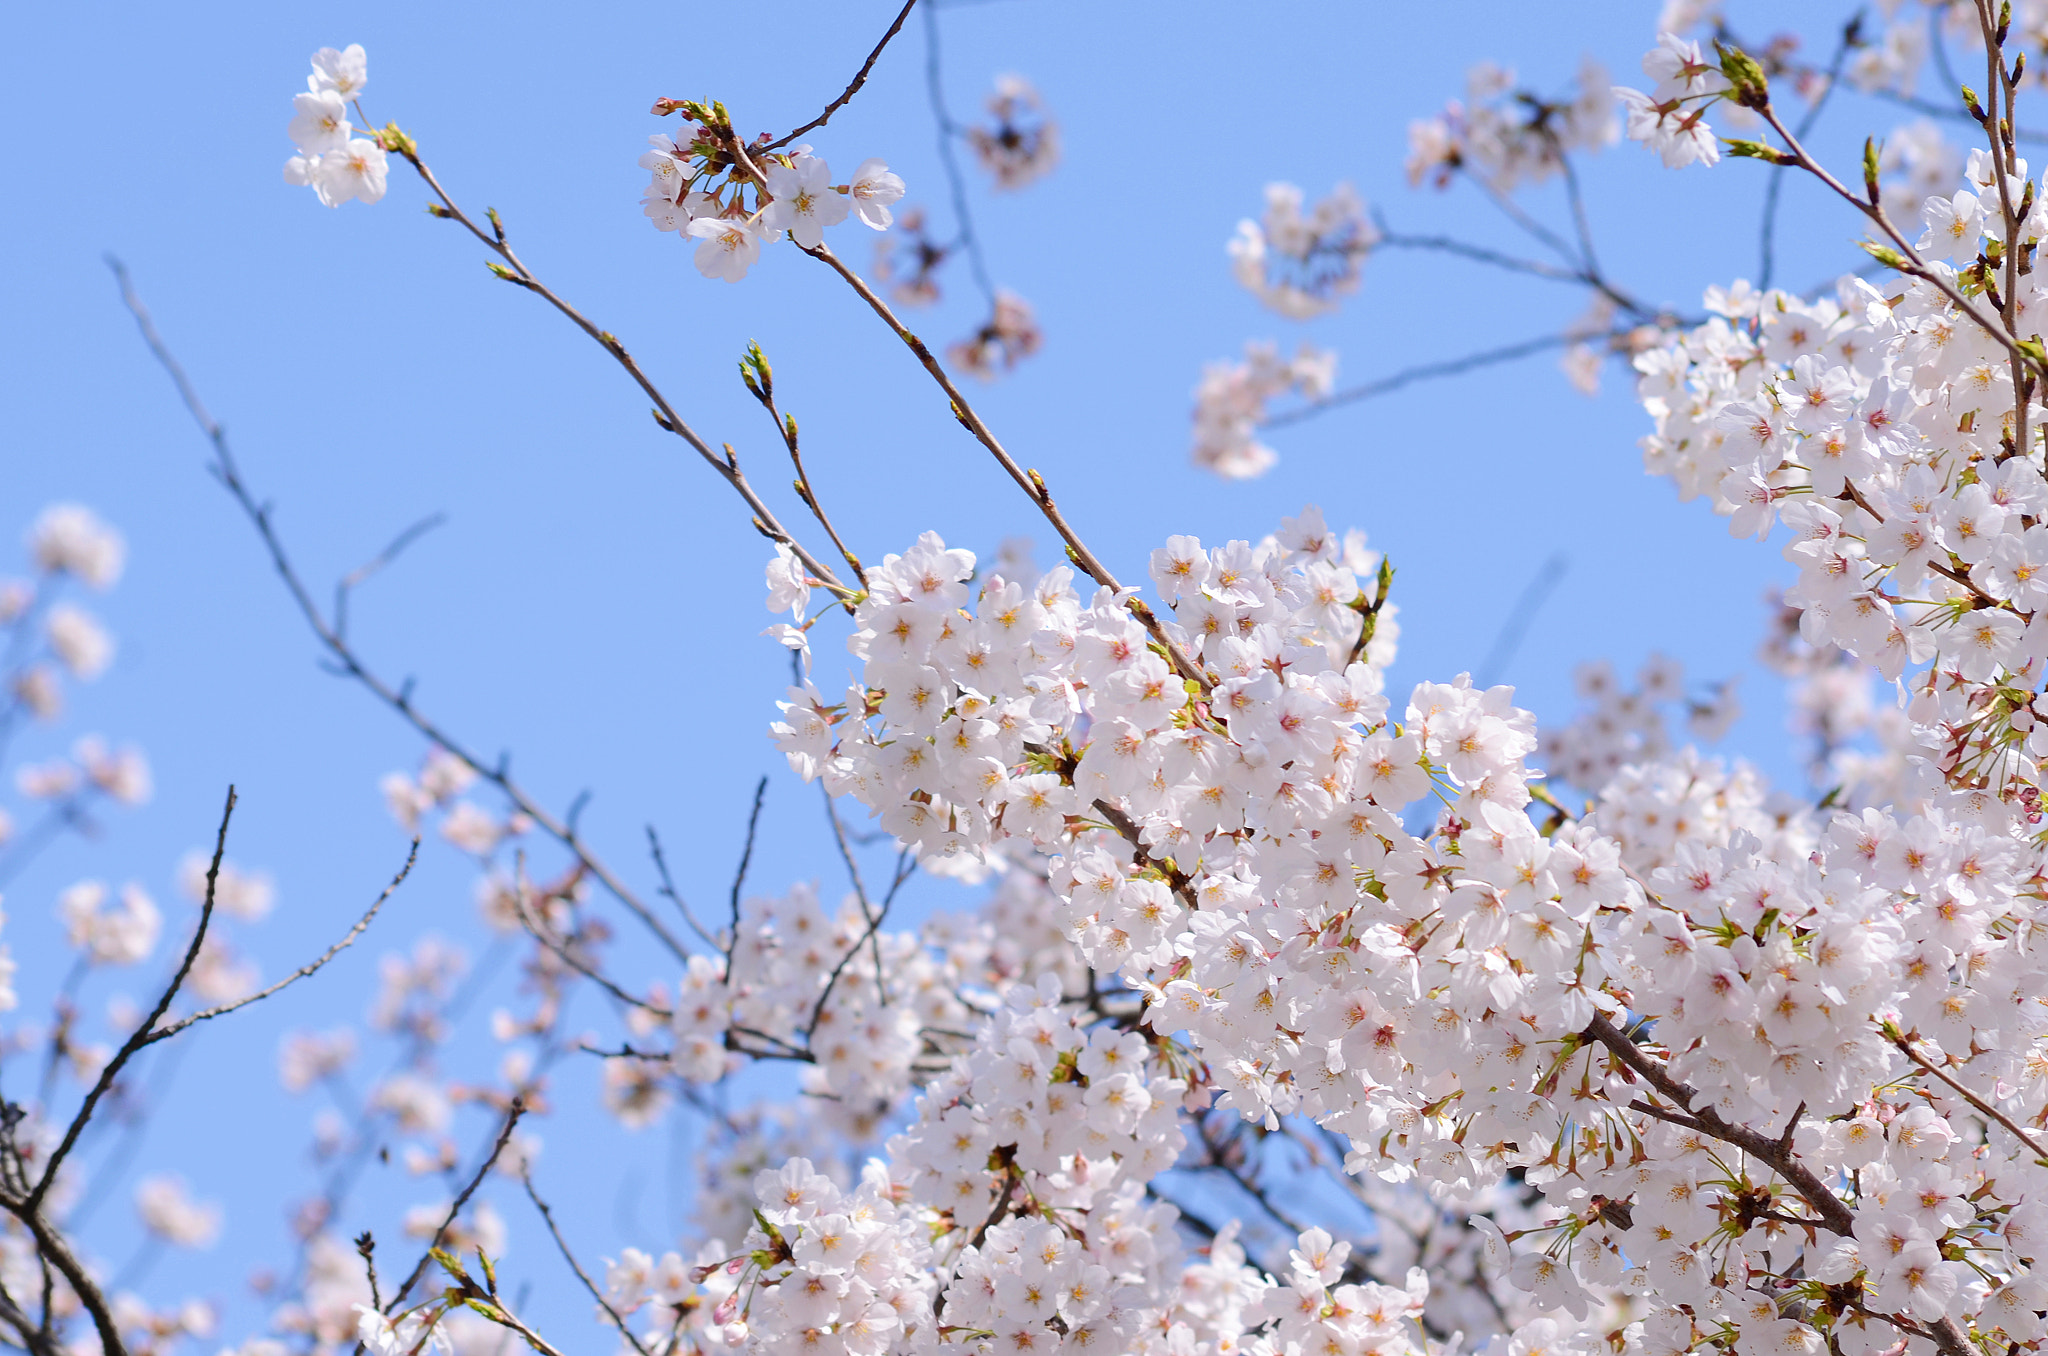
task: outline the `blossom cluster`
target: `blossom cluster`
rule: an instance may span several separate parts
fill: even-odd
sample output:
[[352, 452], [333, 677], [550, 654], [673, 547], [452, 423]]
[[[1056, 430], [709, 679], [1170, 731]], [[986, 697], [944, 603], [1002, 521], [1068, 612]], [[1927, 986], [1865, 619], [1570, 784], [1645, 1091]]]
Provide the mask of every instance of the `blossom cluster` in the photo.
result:
[[18, 710], [41, 722], [55, 719], [62, 713], [64, 675], [78, 682], [91, 682], [103, 675], [114, 657], [117, 642], [95, 615], [63, 596], [64, 585], [73, 580], [96, 592], [105, 592], [119, 579], [126, 556], [122, 536], [81, 505], [59, 503], [46, 508], [31, 526], [26, 544], [36, 572], [32, 579], [0, 579], [0, 633], [9, 639], [7, 669], [0, 676], [0, 720], [11, 720]]
[[1717, 64], [1703, 58], [1698, 44], [1668, 31], [1660, 34], [1659, 44], [1643, 57], [1642, 71], [1655, 82], [1649, 93], [1618, 85], [1613, 92], [1623, 105], [1627, 136], [1657, 151], [1667, 167], [1679, 168], [1694, 164], [1713, 165], [1720, 157], [1720, 148], [1711, 126], [1705, 122], [1706, 111], [1730, 92], [1730, 83]]
[[293, 96], [294, 113], [287, 130], [298, 152], [286, 162], [283, 172], [287, 183], [311, 188], [323, 204], [334, 208], [353, 199], [372, 204], [385, 196], [389, 163], [382, 140], [357, 135], [348, 115], [352, 105], [360, 115], [360, 96], [367, 82], [366, 53], [359, 43], [344, 49], [322, 48], [313, 54], [307, 92]]
[[903, 197], [904, 183], [879, 159], [864, 160], [847, 183], [834, 184], [828, 164], [806, 145], [746, 148], [732, 135], [719, 136], [713, 113], [698, 106], [663, 101], [657, 111], [679, 108], [700, 127], [686, 140], [658, 132], [638, 163], [652, 175], [642, 198], [643, 210], [656, 229], [698, 242], [694, 262], [703, 275], [737, 283], [758, 258], [762, 244], [779, 242], [786, 234], [801, 247], [814, 250], [822, 244], [825, 230], [852, 215], [876, 231], [886, 231], [894, 218], [889, 206]]
[[[2037, 621], [2046, 592], [2032, 581], [2047, 559], [2048, 529], [2035, 524], [2048, 508], [2037, 435], [2042, 405], [2015, 399], [2008, 350], [1958, 307], [1936, 281], [1902, 280], [1891, 295], [1860, 279], [1847, 279], [1832, 296], [1810, 301], [1741, 287], [1709, 293], [1709, 321], [1636, 358], [1640, 395], [1656, 426], [1643, 445], [1646, 468], [1674, 480], [1685, 498], [1705, 496], [1737, 535], [1763, 536], [1781, 522], [1792, 531], [1784, 554], [1801, 572], [1785, 601], [1800, 610], [1800, 634], [1809, 645], [1835, 645], [1895, 681], [1912, 675], [1909, 717], [1949, 779], [2035, 804], [2045, 734], [2037, 735], [2033, 692], [2048, 652], [2048, 617]], [[1960, 192], [1927, 201], [1922, 242], [1942, 280], [1964, 275], [1985, 248], [1996, 251], [1998, 181], [1978, 151]], [[2024, 243], [2048, 234], [2048, 213], [2038, 206], [2019, 226]], [[2039, 284], [2023, 273], [2016, 306], [2039, 306]]]
[[[2025, 172], [1914, 134], [1870, 159], [1871, 198], [1924, 217], [1911, 276], [1804, 297], [1738, 285], [1708, 293], [1706, 323], [1610, 336], [1623, 297], [1606, 290], [1569, 339], [1568, 370], [1589, 385], [1605, 352], [1637, 351], [1647, 464], [1757, 538], [1784, 524], [1799, 578], [1772, 650], [1834, 785], [1819, 805], [1768, 792], [1754, 770], [1672, 747], [1663, 710], [1680, 706], [1707, 739], [1735, 717], [1732, 685], [1694, 699], [1674, 664], [1654, 659], [1629, 690], [1598, 666], [1581, 675], [1593, 712], [1544, 739], [1511, 690], [1456, 679], [1386, 691], [1396, 636], [1387, 565], [1310, 508], [1258, 543], [1173, 537], [1152, 553], [1148, 594], [951, 548], [935, 533], [857, 573], [844, 695], [799, 682], [772, 731], [795, 772], [867, 810], [927, 872], [998, 879], [980, 914], [900, 930], [859, 882], [835, 910], [812, 888], [735, 901], [731, 925], [683, 961], [680, 982], [634, 992], [603, 978], [583, 847], [554, 882], [528, 878], [529, 817], [466, 800], [478, 769], [443, 749], [384, 789], [402, 823], [426, 822], [482, 864], [485, 917], [529, 934], [528, 1008], [494, 1014], [503, 1087], [453, 1083], [434, 1068], [464, 960], [431, 939], [385, 962], [369, 1021], [408, 1048], [321, 1153], [395, 1132], [416, 1175], [451, 1172], [455, 1107], [536, 1089], [572, 975], [605, 983], [633, 1043], [603, 1055], [605, 1105], [637, 1127], [756, 1061], [793, 1063], [818, 1115], [724, 1117], [696, 1250], [625, 1252], [605, 1269], [605, 1306], [644, 1325], [642, 1353], [760, 1348], [777, 1356], [1422, 1353], [1476, 1310], [1437, 1279], [1292, 1224], [1261, 1270], [1233, 1224], [1192, 1254], [1166, 1187], [1214, 1125], [1332, 1145], [1385, 1227], [1411, 1207], [1449, 1221], [1458, 1243], [1414, 1242], [1412, 1260], [1505, 1285], [1482, 1354], [2013, 1351], [2047, 1343], [2048, 985], [2040, 762], [2048, 750], [2048, 514], [2032, 269], [2048, 216]], [[1482, 67], [1463, 103], [1411, 132], [1416, 179], [1467, 171], [1503, 194], [1613, 140], [1618, 96], [1631, 134], [1675, 166], [1716, 160], [1706, 109], [1761, 106], [1739, 52], [1710, 63], [1681, 33], [1703, 14], [1676, 16], [1644, 64], [1653, 91], [1613, 91], [1592, 67], [1566, 101], [1519, 94], [1510, 73]], [[718, 107], [662, 101], [700, 129], [649, 152], [648, 216], [697, 242], [700, 270], [735, 281], [784, 232], [809, 249], [850, 213], [881, 230], [902, 185], [874, 160], [841, 185], [807, 147], [741, 142]], [[1313, 208], [1281, 185], [1231, 249], [1244, 285], [1297, 319], [1334, 305], [1381, 234], [1348, 189]], [[460, 1326], [372, 1307], [320, 1204], [297, 1220], [307, 1280], [282, 1329], [387, 1355], [466, 1348]], [[1197, 392], [1198, 460], [1235, 475], [1271, 464], [1255, 434], [1273, 398], [1328, 394], [1333, 360], [1255, 348]], [[99, 964], [134, 963], [161, 931], [149, 900], [82, 886], [63, 901], [75, 945]], [[998, 87], [997, 133], [969, 137], [1004, 187], [1042, 173], [1058, 143], [1029, 89]], [[779, 637], [811, 661], [810, 576], [786, 543], [766, 573]], [[316, 58], [307, 136], [344, 136], [361, 49]], [[1028, 309], [1003, 301], [955, 362], [986, 374], [1037, 344]], [[289, 1040], [280, 1074], [297, 1089], [337, 1079], [356, 1051], [346, 1032]], [[1847, 65], [1851, 80], [1905, 88], [1923, 50], [1908, 19]], [[446, 1236], [443, 1202], [407, 1214], [412, 1236], [497, 1252], [504, 1222], [480, 1203]], [[140, 1205], [159, 1237], [198, 1242], [205, 1210], [159, 1182]], [[234, 992], [250, 980], [225, 953], [197, 967], [200, 992]], [[1899, 684], [1900, 712], [1873, 711], [1864, 665]], [[858, 1167], [817, 1147], [826, 1134], [884, 1151]], [[264, 890], [235, 876], [220, 904], [259, 912]], [[1591, 797], [1577, 814], [1544, 784], [1553, 774]], [[138, 1311], [129, 1322], [173, 1332], [184, 1319]], [[20, 1252], [0, 1252], [6, 1283], [28, 1275]]]
[[966, 1052], [920, 1096], [916, 1123], [888, 1143], [888, 1160], [869, 1163], [850, 1192], [800, 1158], [758, 1176], [756, 1224], [726, 1272], [739, 1281], [712, 1310], [742, 1327], [725, 1338], [770, 1352], [845, 1351], [861, 1356], [926, 1347], [937, 1324], [987, 1350], [1029, 1350], [1066, 1343], [1076, 1350], [1125, 1351], [1140, 1326], [1127, 1300], [1158, 1293], [1179, 1269], [1166, 1207], [1145, 1205], [1142, 1184], [1173, 1161], [1183, 1142], [1177, 1114], [1185, 1084], [1162, 1073], [1141, 1036], [1100, 1025], [1064, 1002], [1056, 976], [1012, 986]]
[[655, 1299], [688, 1316], [698, 1346], [868, 1355], [959, 1347], [974, 1352], [1256, 1352], [1268, 1356], [1303, 1350], [1421, 1351], [1417, 1323], [1430, 1289], [1421, 1269], [1410, 1269], [1403, 1287], [1357, 1282], [1347, 1265], [1350, 1249], [1319, 1228], [1298, 1236], [1285, 1282], [1251, 1268], [1230, 1226], [1198, 1257], [1182, 1254], [1168, 1206], [1144, 1201], [1142, 1182], [1179, 1152], [1180, 1080], [1162, 1076], [1145, 1038], [1095, 1024], [1064, 1002], [1057, 983], [1014, 986], [975, 1046], [920, 1098], [918, 1122], [888, 1144], [889, 1160], [871, 1160], [850, 1192], [802, 1158], [758, 1175], [756, 1226], [730, 1259], [709, 1245], [692, 1275], [704, 1288], [685, 1295], [680, 1257], [632, 1253], [608, 1270], [611, 1301], [633, 1307]]

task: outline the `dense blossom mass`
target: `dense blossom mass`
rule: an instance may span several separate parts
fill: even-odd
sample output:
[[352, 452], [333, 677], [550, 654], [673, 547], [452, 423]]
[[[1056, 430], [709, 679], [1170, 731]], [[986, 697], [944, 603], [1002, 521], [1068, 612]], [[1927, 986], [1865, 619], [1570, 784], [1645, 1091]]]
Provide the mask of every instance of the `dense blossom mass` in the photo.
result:
[[[660, 99], [688, 125], [642, 156], [647, 218], [693, 243], [700, 272], [735, 283], [784, 235], [852, 287], [1061, 538], [1064, 562], [1041, 572], [1017, 541], [985, 560], [934, 530], [867, 564], [824, 504], [759, 345], [740, 364], [745, 389], [772, 417], [815, 529], [785, 526], [728, 443], [714, 451], [617, 340], [538, 281], [494, 213], [466, 215], [396, 125], [361, 133], [364, 49], [321, 49], [295, 109], [288, 177], [330, 205], [384, 197], [393, 164], [419, 172], [434, 216], [467, 229], [499, 277], [543, 296], [616, 359], [773, 542], [763, 582], [796, 675], [768, 732], [795, 775], [820, 787], [847, 887], [750, 888], [759, 797], [729, 899], [705, 916], [649, 829], [650, 892], [596, 856], [575, 807], [560, 817], [367, 668], [306, 588], [215, 426], [216, 473], [246, 511], [329, 657], [428, 740], [424, 758], [379, 788], [399, 827], [474, 861], [486, 956], [430, 934], [382, 957], [362, 1024], [283, 1033], [277, 1073], [288, 1094], [332, 1102], [313, 1122], [319, 1187], [291, 1207], [292, 1254], [259, 1287], [271, 1319], [238, 1356], [488, 1356], [512, 1341], [557, 1356], [500, 1270], [516, 1201], [632, 1356], [1555, 1356], [1789, 1353], [1793, 1356], [2019, 1356], [2048, 1336], [2048, 839], [2041, 780], [2048, 749], [2048, 362], [2035, 269], [2048, 208], [2011, 131], [2029, 54], [2048, 55], [2048, 6], [1941, 5], [1852, 25], [1832, 65], [1801, 65], [1791, 44], [1745, 51], [1718, 6], [1675, 0], [1633, 89], [1586, 65], [1563, 97], [1482, 65], [1461, 100], [1408, 129], [1410, 181], [1475, 187], [1553, 259], [1397, 232], [1345, 185], [1318, 202], [1281, 183], [1229, 244], [1230, 273], [1285, 320], [1333, 316], [1380, 249], [1436, 249], [1578, 290], [1583, 310], [1559, 332], [1484, 359], [1558, 350], [1582, 390], [1626, 366], [1647, 420], [1643, 465], [1790, 563], [1762, 656], [1787, 682], [1812, 796], [1682, 742], [1719, 740], [1741, 710], [1733, 674], [1700, 682], [1671, 659], [1580, 668], [1581, 713], [1544, 731], [1510, 688], [1458, 676], [1388, 688], [1400, 631], [1391, 562], [1309, 506], [1258, 540], [1167, 536], [1138, 584], [1118, 581], [952, 381], [1006, 370], [1043, 342], [1032, 308], [978, 272], [991, 318], [940, 361], [883, 300], [933, 301], [937, 264], [973, 238], [940, 241], [878, 158], [838, 179], [808, 143], [869, 75], [803, 129], [744, 140], [721, 103]], [[228, 932], [271, 913], [277, 886], [224, 856], [186, 857], [168, 895], [113, 870], [69, 881], [46, 900], [68, 955], [25, 967], [0, 949], [0, 1012], [51, 989], [48, 1034], [8, 1031], [5, 1051], [38, 1049], [40, 1086], [0, 1105], [0, 1341], [34, 1352], [149, 1353], [216, 1337], [209, 1303], [150, 1304], [74, 1239], [100, 1191], [73, 1151], [102, 1101], [122, 1105], [147, 1047], [311, 976], [365, 931], [412, 864], [329, 952], [270, 986]], [[1650, 305], [1598, 266], [1574, 164], [1625, 135], [1669, 166], [1810, 176], [1863, 224], [1872, 265], [1818, 290], [1721, 280], [1690, 315]], [[579, 1261], [536, 1176], [559, 1069], [596, 1068], [594, 1101], [629, 1131], [666, 1124], [697, 1149], [689, 1226]], [[0, 745], [116, 666], [116, 641], [76, 595], [119, 579], [124, 542], [86, 508], [55, 505], [30, 528], [27, 577], [0, 581]], [[1341, 398], [1329, 349], [1254, 343], [1201, 378], [1194, 458], [1227, 477], [1270, 469], [1274, 421]], [[0, 871], [152, 788], [142, 754], [89, 735], [13, 778], [28, 830], [0, 812]], [[975, 129], [940, 120], [1005, 190], [1047, 173], [1061, 141], [1034, 88], [1004, 76]], [[1838, 175], [1799, 140], [1835, 85], [1915, 99], [1931, 110]], [[132, 1199], [148, 1249], [214, 1247], [227, 1220], [179, 1174], [149, 1162]], [[1953, 146], [1914, 82], [1938, 40], [1986, 59], [1959, 112], [1986, 145]], [[373, 1159], [419, 1187], [386, 1229], [356, 1232], [349, 1183]], [[509, 955], [517, 987], [487, 1018], [495, 1065], [456, 1078], [462, 1016]], [[850, 217], [881, 233], [895, 274], [873, 289], [824, 243]], [[82, 985], [169, 958], [161, 1000], [86, 1009]], [[898, 893], [918, 872], [979, 891], [976, 904], [906, 922]], [[1544, 184], [1566, 196], [1570, 238], [1537, 222], [1511, 195]], [[571, 1003], [586, 986], [607, 1004], [603, 1035]]]

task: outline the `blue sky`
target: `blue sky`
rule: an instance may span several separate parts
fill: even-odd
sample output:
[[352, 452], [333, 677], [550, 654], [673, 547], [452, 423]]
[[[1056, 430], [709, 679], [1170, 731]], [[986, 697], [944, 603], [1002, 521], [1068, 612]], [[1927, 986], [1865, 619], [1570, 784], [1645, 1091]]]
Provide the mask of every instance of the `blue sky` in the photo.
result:
[[[896, 8], [892, 0], [757, 4], [697, 20], [675, 6], [507, 4], [318, 11], [264, 4], [41, 6], [16, 15], [0, 64], [15, 114], [15, 209], [0, 220], [0, 364], [9, 413], [0, 533], [21, 531], [46, 501], [87, 502], [127, 534], [129, 574], [98, 607], [122, 643], [114, 669], [16, 754], [46, 757], [86, 730], [144, 743], [157, 771], [154, 803], [45, 854], [5, 897], [27, 1017], [56, 986], [55, 892], [82, 876], [140, 880], [172, 909], [174, 862], [209, 838], [228, 782], [243, 796], [229, 853], [277, 876], [282, 906], [246, 943], [277, 976], [343, 930], [404, 856], [376, 780], [419, 761], [421, 742], [356, 688], [327, 675], [244, 521], [204, 471], [205, 449], [118, 303], [102, 252], [122, 256], [312, 580], [334, 580], [427, 513], [447, 520], [357, 595], [352, 630], [365, 656], [467, 740], [509, 752], [523, 782], [558, 811], [587, 789], [583, 827], [598, 850], [646, 889], [643, 825], [661, 828], [686, 894], [723, 894], [756, 778], [772, 776], [756, 884], [840, 880], [817, 806], [761, 735], [787, 674], [785, 652], [761, 638], [763, 546], [730, 493], [648, 419], [644, 403], [600, 352], [532, 298], [489, 278], [476, 245], [422, 214], [423, 190], [398, 172], [383, 204], [330, 211], [280, 181], [290, 103], [315, 46], [365, 43], [371, 115], [400, 121], [465, 206], [497, 206], [527, 262], [628, 346], [709, 439], [732, 442], [771, 495], [787, 475], [733, 365], [749, 339], [766, 348], [822, 496], [872, 560], [930, 529], [985, 554], [1016, 533], [1051, 541], [1023, 498], [957, 427], [925, 377], [818, 264], [780, 248], [738, 287], [705, 281], [637, 209], [654, 96], [720, 97], [743, 129], [787, 129], [837, 93]], [[993, 275], [1038, 309], [1045, 351], [978, 401], [1019, 459], [1042, 470], [1080, 532], [1127, 579], [1169, 533], [1256, 538], [1311, 501], [1394, 557], [1404, 640], [1395, 687], [1478, 667], [1544, 560], [1570, 562], [1502, 675], [1547, 722], [1570, 718], [1573, 664], [1670, 652], [1700, 681], [1742, 675], [1749, 713], [1724, 747], [1795, 776], [1776, 680], [1753, 663], [1766, 590], [1788, 567], [1638, 469], [1644, 419], [1613, 370], [1598, 400], [1574, 394], [1548, 358], [1415, 388], [1276, 434], [1281, 466], [1259, 482], [1220, 483], [1186, 467], [1187, 415], [1199, 367], [1258, 337], [1336, 347], [1342, 383], [1546, 332], [1582, 309], [1578, 293], [1414, 253], [1379, 256], [1341, 315], [1303, 326], [1264, 312], [1230, 280], [1223, 244], [1274, 178], [1320, 193], [1348, 179], [1400, 226], [1510, 246], [1514, 236], [1470, 190], [1410, 191], [1402, 177], [1406, 124], [1462, 91], [1465, 66], [1487, 56], [1560, 90], [1589, 51], [1626, 82], [1653, 33], [1654, 3], [1470, 4], [1455, 26], [1434, 5], [994, 0], [942, 10], [949, 101], [965, 117], [1002, 71], [1030, 76], [1062, 124], [1066, 159], [1052, 178], [1010, 196], [970, 186]], [[230, 1301], [229, 1338], [251, 1322], [240, 1276], [283, 1242], [279, 1189], [302, 1190], [309, 1103], [286, 1102], [273, 1074], [280, 1031], [360, 1019], [378, 953], [429, 932], [474, 939], [469, 866], [435, 843], [369, 942], [323, 981], [192, 1041], [130, 1172], [177, 1169], [228, 1209], [231, 1241], [209, 1256], [164, 1259], [150, 1289]], [[1764, 168], [1748, 163], [1674, 176], [1625, 143], [1585, 169], [1603, 261], [1635, 290], [1690, 310], [1704, 285], [1754, 271]], [[681, 1205], [662, 1131], [624, 1137], [586, 1111], [595, 1068], [566, 1073], [540, 1176], [589, 1253], [664, 1244]], [[915, 23], [814, 146], [840, 170], [883, 156], [943, 223], [947, 217]], [[1800, 183], [1787, 189], [1781, 278], [1817, 283], [1848, 262], [1856, 224]], [[542, 1285], [541, 1314], [580, 1316], [535, 1220], [509, 1199], [514, 1264]], [[1894, 110], [1846, 99], [1819, 145], [1836, 156], [1900, 122]], [[396, 1235], [391, 1208], [435, 1194], [391, 1168], [365, 1182], [363, 1221]], [[912, 323], [950, 340], [981, 319], [962, 270], [944, 303]], [[135, 1248], [124, 1192], [95, 1218], [90, 1242], [117, 1267]], [[140, 972], [95, 981], [88, 1006], [148, 986]], [[846, 225], [834, 244], [864, 267], [869, 237]], [[619, 968], [648, 977], [664, 967], [633, 946]]]

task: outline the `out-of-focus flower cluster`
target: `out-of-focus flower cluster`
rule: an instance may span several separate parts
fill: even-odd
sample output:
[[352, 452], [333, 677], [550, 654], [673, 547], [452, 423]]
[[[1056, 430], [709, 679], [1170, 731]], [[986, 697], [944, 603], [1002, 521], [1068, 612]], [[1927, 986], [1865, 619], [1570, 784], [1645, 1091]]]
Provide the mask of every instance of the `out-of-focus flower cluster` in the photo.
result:
[[1336, 354], [1304, 344], [1292, 359], [1281, 359], [1276, 344], [1248, 342], [1243, 360], [1209, 363], [1195, 392], [1193, 461], [1196, 465], [1232, 480], [1261, 475], [1277, 462], [1279, 454], [1258, 439], [1259, 430], [1272, 401], [1291, 393], [1311, 401], [1330, 395], [1335, 383]]
[[1546, 766], [1553, 775], [1587, 792], [1598, 792], [1627, 765], [1665, 760], [1673, 751], [1665, 712], [1672, 708], [1683, 714], [1690, 736], [1703, 743], [1717, 743], [1741, 714], [1734, 680], [1721, 683], [1707, 696], [1688, 695], [1682, 665], [1665, 655], [1652, 655], [1639, 669], [1633, 687], [1625, 686], [1607, 660], [1583, 663], [1574, 675], [1577, 694], [1592, 705], [1568, 724], [1545, 730], [1541, 747]]
[[1470, 172], [1497, 192], [1508, 193], [1559, 174], [1568, 152], [1599, 152], [1619, 137], [1613, 94], [1605, 67], [1588, 57], [1581, 65], [1574, 90], [1562, 97], [1546, 97], [1519, 85], [1514, 69], [1483, 61], [1468, 70], [1466, 99], [1450, 101], [1441, 114], [1409, 124], [1407, 173], [1411, 185], [1430, 181], [1443, 188], [1458, 171]]
[[979, 163], [990, 173], [998, 190], [1017, 190], [1048, 174], [1058, 163], [1060, 152], [1058, 123], [1048, 114], [1037, 90], [1022, 75], [1008, 74], [999, 77], [985, 104], [993, 125], [968, 127], [965, 136]]
[[1272, 183], [1266, 187], [1266, 208], [1261, 220], [1243, 219], [1228, 247], [1236, 280], [1269, 307], [1295, 320], [1333, 311], [1343, 296], [1356, 290], [1363, 260], [1380, 238], [1365, 205], [1350, 186], [1341, 184], [1305, 212], [1303, 190], [1290, 183]]

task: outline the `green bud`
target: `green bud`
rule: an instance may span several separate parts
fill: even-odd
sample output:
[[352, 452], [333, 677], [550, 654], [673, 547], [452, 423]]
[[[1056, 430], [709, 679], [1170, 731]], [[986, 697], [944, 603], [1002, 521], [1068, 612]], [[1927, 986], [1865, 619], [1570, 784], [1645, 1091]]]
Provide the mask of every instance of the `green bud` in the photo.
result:
[[1717, 43], [1716, 47], [1721, 59], [1721, 70], [1731, 87], [1726, 96], [1741, 106], [1759, 110], [1769, 106], [1768, 82], [1761, 65], [1739, 48]]
[[1727, 139], [1723, 141], [1728, 153], [1733, 158], [1753, 158], [1775, 165], [1794, 165], [1798, 163], [1796, 157], [1757, 141]]
[[1891, 268], [1903, 270], [1908, 262], [1894, 250], [1871, 241], [1866, 240], [1858, 242], [1861, 248], [1879, 263]]
[[389, 122], [378, 136], [383, 148], [409, 158], [415, 157], [417, 153], [417, 145], [413, 138], [401, 130], [395, 122]]
[[1873, 138], [1867, 137], [1863, 157], [1863, 170], [1866, 192], [1869, 202], [1874, 206], [1878, 204], [1880, 199], [1879, 180], [1879, 166], [1880, 148]]

